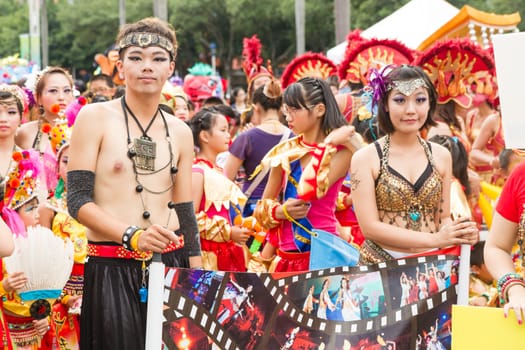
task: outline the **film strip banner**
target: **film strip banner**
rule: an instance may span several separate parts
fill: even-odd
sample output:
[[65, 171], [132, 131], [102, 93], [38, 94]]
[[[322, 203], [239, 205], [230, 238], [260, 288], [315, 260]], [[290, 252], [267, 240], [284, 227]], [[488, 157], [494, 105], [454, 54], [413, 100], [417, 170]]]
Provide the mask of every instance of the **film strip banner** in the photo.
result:
[[164, 322], [163, 341], [167, 349], [393, 349], [451, 349], [451, 308], [457, 298], [457, 273], [459, 261], [456, 255], [437, 255], [393, 261], [376, 265], [355, 267], [341, 267], [295, 274], [270, 274], [238, 273], [171, 268], [167, 270], [165, 278]]

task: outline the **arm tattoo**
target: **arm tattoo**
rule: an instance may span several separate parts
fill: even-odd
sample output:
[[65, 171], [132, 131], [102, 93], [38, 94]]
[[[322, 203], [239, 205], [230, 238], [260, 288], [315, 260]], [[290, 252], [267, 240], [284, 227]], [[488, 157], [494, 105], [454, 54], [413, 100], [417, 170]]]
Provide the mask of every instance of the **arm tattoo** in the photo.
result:
[[350, 178], [350, 180], [351, 190], [354, 191], [358, 188], [357, 187], [361, 181], [360, 180], [356, 178], [356, 173], [351, 173]]

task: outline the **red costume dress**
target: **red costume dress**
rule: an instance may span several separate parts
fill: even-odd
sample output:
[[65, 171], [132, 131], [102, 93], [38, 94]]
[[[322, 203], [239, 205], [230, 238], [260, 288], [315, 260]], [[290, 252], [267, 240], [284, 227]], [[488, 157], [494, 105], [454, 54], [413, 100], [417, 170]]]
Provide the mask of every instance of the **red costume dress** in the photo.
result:
[[200, 234], [203, 265], [205, 269], [225, 271], [246, 271], [246, 265], [243, 248], [232, 240], [231, 233], [234, 217], [241, 214], [239, 205], [245, 205], [246, 197], [236, 185], [214, 168], [213, 164], [205, 160], [197, 158], [194, 162], [193, 172], [202, 174], [204, 179], [203, 195], [201, 201], [196, 209], [197, 222]]

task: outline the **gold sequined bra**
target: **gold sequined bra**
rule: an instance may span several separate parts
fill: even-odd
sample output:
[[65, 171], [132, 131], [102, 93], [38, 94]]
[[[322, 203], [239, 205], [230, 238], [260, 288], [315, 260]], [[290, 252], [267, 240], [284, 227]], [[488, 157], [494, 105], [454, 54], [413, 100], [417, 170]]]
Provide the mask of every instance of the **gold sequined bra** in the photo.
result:
[[441, 176], [435, 167], [429, 144], [420, 138], [419, 139], [429, 162], [426, 168], [417, 181], [413, 184], [394, 169], [388, 165], [390, 141], [389, 134], [385, 138], [384, 148], [381, 152], [381, 147], [377, 140], [375, 144], [380, 160], [380, 171], [375, 183], [375, 192], [377, 205], [381, 221], [391, 224], [404, 224], [407, 229], [421, 231], [423, 223], [427, 229], [424, 231], [429, 232], [436, 231], [439, 224], [435, 223], [436, 214], [441, 210], [442, 192], [443, 185]]

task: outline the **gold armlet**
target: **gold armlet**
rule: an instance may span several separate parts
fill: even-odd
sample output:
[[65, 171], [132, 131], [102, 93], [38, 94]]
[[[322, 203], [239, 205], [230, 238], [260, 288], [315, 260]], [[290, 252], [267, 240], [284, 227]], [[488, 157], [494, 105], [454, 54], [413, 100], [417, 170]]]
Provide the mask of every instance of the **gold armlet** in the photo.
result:
[[277, 208], [280, 204], [279, 202], [272, 199], [262, 199], [257, 202], [256, 207], [254, 211], [254, 216], [256, 219], [265, 230], [268, 230], [277, 226], [280, 225], [280, 221], [275, 216], [275, 212]]

